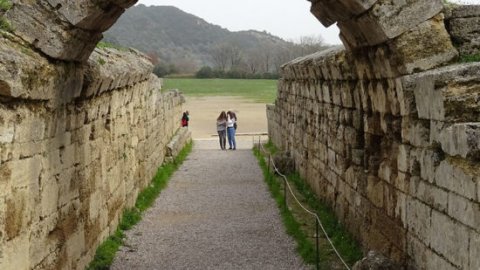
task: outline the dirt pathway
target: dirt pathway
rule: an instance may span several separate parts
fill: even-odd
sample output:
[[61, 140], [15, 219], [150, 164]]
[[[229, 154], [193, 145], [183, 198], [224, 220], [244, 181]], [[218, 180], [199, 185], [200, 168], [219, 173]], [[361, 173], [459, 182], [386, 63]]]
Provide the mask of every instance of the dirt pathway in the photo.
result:
[[118, 254], [111, 269], [304, 269], [301, 258], [295, 252], [295, 244], [291, 238], [286, 235], [278, 210], [265, 185], [261, 171], [251, 150], [252, 141], [240, 141], [237, 151], [225, 151], [217, 150], [217, 141], [196, 141], [193, 151], [181, 167], [174, 175], [169, 185], [161, 194], [152, 208], [146, 212], [142, 221], [133, 229], [127, 233], [126, 245]]

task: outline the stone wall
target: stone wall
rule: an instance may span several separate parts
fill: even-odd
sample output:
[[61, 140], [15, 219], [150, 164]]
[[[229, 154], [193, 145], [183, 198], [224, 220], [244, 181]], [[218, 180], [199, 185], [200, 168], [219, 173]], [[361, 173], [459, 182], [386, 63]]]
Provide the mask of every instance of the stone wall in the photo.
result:
[[123, 209], [133, 206], [139, 191], [148, 185], [165, 158], [167, 145], [179, 127], [184, 98], [177, 92], [161, 92], [160, 80], [150, 73], [153, 67], [145, 57], [133, 50], [96, 49], [86, 63], [66, 62], [49, 58], [15, 35], [2, 33], [0, 42], [0, 269], [84, 269], [92, 258], [98, 245], [115, 231]]
[[[275, 105], [268, 106], [269, 136], [277, 146], [290, 152], [294, 159], [296, 168], [322, 200], [331, 205], [339, 218], [361, 243], [365, 251], [372, 249], [380, 251], [410, 269], [480, 269], [480, 173], [479, 169], [480, 115], [478, 100], [480, 93], [480, 63], [464, 64], [451, 64], [457, 54], [443, 23], [444, 17], [436, 1], [398, 1], [314, 0], [312, 4], [312, 12], [327, 24], [333, 20], [350, 27], [341, 28], [341, 35], [347, 48], [337, 47], [295, 60], [283, 66]], [[368, 2], [369, 6], [362, 10], [357, 6]], [[418, 14], [419, 10], [437, 13]]]
[[480, 54], [480, 5], [472, 6], [457, 6], [453, 5], [446, 8], [445, 12], [446, 14], [446, 25], [448, 30], [451, 35], [453, 42], [456, 46], [461, 54], [464, 55]]

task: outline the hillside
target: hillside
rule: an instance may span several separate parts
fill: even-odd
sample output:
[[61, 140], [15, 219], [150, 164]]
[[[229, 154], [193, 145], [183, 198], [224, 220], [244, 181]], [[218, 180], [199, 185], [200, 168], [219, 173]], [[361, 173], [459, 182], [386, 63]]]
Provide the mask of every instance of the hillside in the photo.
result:
[[231, 32], [219, 26], [211, 24], [202, 19], [171, 6], [153, 6], [137, 5], [127, 10], [113, 27], [105, 33], [105, 40], [122, 46], [134, 47], [156, 58], [157, 55], [161, 63], [173, 63], [181, 69], [190, 70], [195, 70], [204, 65], [215, 66], [215, 62], [212, 58], [212, 51], [221, 44], [227, 44], [231, 47], [235, 47], [244, 52], [251, 51], [255, 48], [284, 49], [293, 44], [265, 32], [249, 31]]

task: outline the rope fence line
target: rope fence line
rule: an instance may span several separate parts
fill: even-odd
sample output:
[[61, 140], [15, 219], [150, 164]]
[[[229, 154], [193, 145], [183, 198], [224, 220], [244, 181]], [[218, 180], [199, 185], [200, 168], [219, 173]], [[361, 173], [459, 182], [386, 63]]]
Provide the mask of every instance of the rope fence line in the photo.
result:
[[287, 194], [286, 192], [287, 188], [297, 204], [306, 212], [315, 218], [316, 222], [316, 237], [315, 235], [316, 241], [316, 260], [317, 258], [316, 265], [317, 269], [319, 269], [319, 250], [318, 237], [319, 239], [318, 231], [318, 227], [320, 227], [327, 240], [337, 256], [343, 264], [347, 270], [351, 270], [347, 263], [344, 260], [334, 245], [332, 241], [328, 235], [319, 216], [314, 212], [308, 209], [302, 204], [294, 193], [292, 188], [288, 181], [287, 177], [279, 171], [269, 152], [267, 152], [260, 140], [262, 139], [259, 135], [258, 145], [264, 153], [268, 153], [269, 158], [269, 162], [268, 169], [270, 169], [270, 164], [272, 164], [275, 172], [284, 179], [284, 194], [285, 198], [284, 201], [287, 208]]

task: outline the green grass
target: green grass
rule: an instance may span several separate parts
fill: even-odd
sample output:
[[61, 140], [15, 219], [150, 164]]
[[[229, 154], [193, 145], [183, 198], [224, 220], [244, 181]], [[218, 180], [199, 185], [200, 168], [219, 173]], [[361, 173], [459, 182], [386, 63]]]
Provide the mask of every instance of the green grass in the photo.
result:
[[12, 5], [13, 5], [11, 1], [9, 0], [0, 0], [0, 11], [9, 11], [7, 10], [11, 9]]
[[[354, 239], [352, 235], [338, 222], [332, 209], [330, 208], [320, 200], [306, 183], [297, 173], [287, 176], [289, 183], [293, 184], [296, 195], [307, 207], [317, 213], [327, 233], [344, 260], [351, 266], [363, 257], [359, 244]], [[297, 249], [299, 253], [306, 262], [312, 264], [315, 262], [315, 252], [314, 239], [308, 237], [304, 231], [308, 231], [315, 226], [314, 219], [309, 222], [312, 224], [306, 224], [312, 218], [306, 214], [298, 207], [291, 206], [290, 209], [285, 209], [284, 205], [283, 184], [279, 181], [275, 175], [268, 170], [265, 158], [258, 149], [254, 149], [254, 153], [258, 160], [261, 167], [268, 186], [280, 209], [284, 223], [287, 229], [287, 233], [293, 237], [297, 242]], [[324, 240], [320, 247], [320, 264], [322, 269], [330, 269], [329, 262], [337, 260], [333, 252], [327, 242]], [[264, 146], [269, 151], [277, 151], [277, 148], [270, 142]]]
[[202, 97], [203, 96], [234, 96], [249, 99], [261, 103], [273, 103], [276, 97], [277, 87], [277, 80], [258, 80], [236, 79], [191, 79], [167, 78], [164, 80], [165, 84], [164, 89], [178, 89], [188, 96]]
[[143, 212], [151, 206], [160, 193], [167, 185], [170, 178], [186, 158], [191, 151], [193, 144], [189, 142], [174, 160], [174, 162], [162, 165], [158, 170], [151, 184], [139, 194], [134, 208], [125, 210], [116, 232], [98, 247], [94, 259], [87, 268], [89, 270], [108, 270], [113, 261], [118, 250], [123, 243], [124, 231], [129, 230], [141, 220]]
[[306, 233], [301, 229], [301, 225], [294, 217], [292, 213], [289, 209], [284, 207], [285, 202], [281, 186], [278, 182], [273, 174], [269, 172], [266, 162], [263, 156], [257, 148], [255, 148], [254, 153], [257, 158], [262, 169], [265, 180], [268, 186], [273, 198], [274, 198], [280, 210], [283, 222], [286, 228], [288, 234], [294, 238], [297, 243], [297, 250], [306, 263], [313, 264], [315, 261], [315, 248], [312, 242], [308, 240]]
[[475, 62], [480, 62], [480, 52], [479, 54], [465, 55], [461, 55], [460, 58], [460, 62], [464, 63]]
[[113, 44], [107, 42], [101, 41], [96, 45], [96, 47], [101, 49], [104, 48], [111, 48], [116, 49], [121, 51], [125, 51], [129, 49], [127, 48]]

